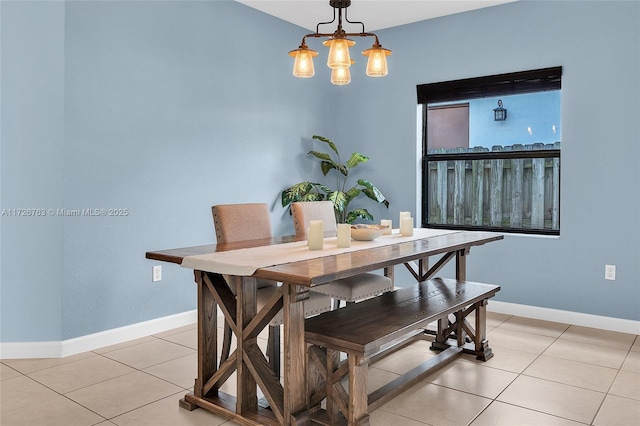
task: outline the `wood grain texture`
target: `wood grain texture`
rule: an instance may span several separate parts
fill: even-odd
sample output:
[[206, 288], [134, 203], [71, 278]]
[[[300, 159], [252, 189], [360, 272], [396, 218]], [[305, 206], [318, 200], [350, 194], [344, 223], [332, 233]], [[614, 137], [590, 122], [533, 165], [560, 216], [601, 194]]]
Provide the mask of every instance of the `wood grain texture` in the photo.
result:
[[269, 403], [272, 411], [278, 420], [284, 424], [283, 410], [284, 406], [284, 391], [282, 386], [279, 381], [279, 377], [276, 377], [273, 370], [264, 356], [257, 344], [253, 344], [245, 348], [244, 359], [245, 363], [253, 375], [256, 379], [257, 383], [264, 392], [265, 397]]
[[366, 272], [370, 272], [419, 259], [462, 250], [468, 251], [470, 247], [476, 246], [503, 239], [502, 235], [494, 233], [478, 232], [457, 232], [393, 245], [378, 247], [332, 256], [328, 256], [297, 262], [292, 262], [259, 269], [255, 272], [254, 277], [311, 287]]
[[418, 328], [426, 326], [437, 319], [460, 310], [469, 305], [493, 296], [500, 288], [499, 286], [478, 283], [462, 282], [452, 279], [437, 278], [410, 287], [404, 288], [334, 311], [327, 312], [306, 320], [305, 331], [307, 343], [326, 345], [337, 350], [362, 356], [374, 355], [383, 345], [403, 336]]
[[306, 345], [304, 337], [304, 308], [303, 301], [299, 298], [299, 293], [304, 293], [308, 290], [298, 286], [290, 285], [285, 292], [285, 300], [283, 308], [284, 322], [285, 353], [284, 360], [285, 375], [284, 380], [284, 415], [286, 424], [296, 423], [295, 414], [307, 409], [306, 375]]
[[[421, 266], [417, 278], [422, 279], [426, 274], [434, 273], [455, 257], [457, 278], [464, 278], [466, 274], [466, 257], [470, 248], [502, 239], [502, 234], [464, 231], [421, 240], [279, 265], [260, 269], [251, 277], [232, 277], [228, 285], [220, 275], [194, 271], [198, 292], [198, 373], [193, 394], [187, 394], [180, 405], [189, 410], [200, 407], [229, 418], [240, 424], [284, 424], [288, 425], [307, 424], [311, 419], [327, 421], [326, 412], [316, 407], [308, 408], [307, 367], [304, 314], [302, 300], [307, 297], [310, 288], [342, 278], [386, 268], [386, 276], [393, 276], [394, 265], [416, 260]], [[268, 367], [262, 354], [257, 355], [256, 335], [281, 303], [284, 320], [284, 384], [281, 390], [271, 376], [272, 368]], [[146, 252], [146, 258], [178, 264], [187, 256], [295, 241], [295, 237], [283, 237], [261, 240]], [[227, 321], [233, 325], [238, 341], [237, 349], [216, 368], [216, 326], [215, 309], [220, 306]], [[340, 400], [335, 402], [333, 412], [348, 403], [348, 394], [337, 386], [326, 386], [327, 381], [334, 383], [348, 372], [348, 364], [336, 365], [323, 357], [323, 362], [313, 364], [326, 369], [329, 364], [338, 368], [329, 375], [316, 374], [315, 382], [324, 382], [323, 391], [311, 398], [316, 402], [327, 389]], [[267, 303], [268, 309], [257, 313], [256, 278], [283, 282], [282, 297], [278, 295]], [[402, 328], [385, 329], [385, 338], [377, 339], [376, 344], [353, 349], [365, 355], [376, 351], [376, 345], [384, 349], [407, 337], [402, 335]], [[476, 320], [475, 353], [492, 354], [485, 337], [484, 316]], [[225, 395], [218, 387], [237, 371], [237, 398]], [[266, 410], [259, 404], [256, 393], [258, 383], [268, 395], [267, 399], [273, 410]], [[427, 272], [428, 263], [425, 259], [433, 256], [445, 256]], [[467, 330], [446, 321], [441, 328], [446, 329]], [[368, 417], [361, 412], [358, 422], [366, 424]], [[344, 419], [334, 419], [326, 424], [341, 424]], [[473, 306], [484, 315], [484, 305]], [[237, 289], [237, 297], [233, 295], [232, 288]], [[441, 344], [448, 337], [443, 334]], [[360, 374], [359, 387], [363, 388]], [[349, 306], [357, 308], [362, 303]], [[362, 401], [361, 395], [355, 400]]]
[[[480, 359], [488, 359], [492, 354], [484, 337], [486, 316], [484, 308], [487, 300], [500, 290], [500, 286], [447, 279], [436, 278], [336, 310], [327, 312], [306, 320], [306, 341], [312, 345], [309, 350], [309, 363], [320, 369], [325, 365], [325, 371], [318, 374], [325, 379], [324, 389], [310, 390], [310, 404], [319, 405], [323, 392], [326, 399], [324, 415], [311, 417], [322, 424], [332, 424], [344, 417], [350, 426], [369, 424], [369, 410], [375, 409], [409, 388], [427, 375], [451, 361], [461, 353], [466, 342], [466, 336], [470, 336], [474, 343], [473, 353]], [[434, 348], [443, 351], [370, 394], [367, 393], [368, 366], [372, 358], [378, 357], [413, 340], [417, 333], [436, 320], [440, 321]], [[347, 352], [347, 360], [337, 366], [331, 361], [340, 352]], [[344, 367], [348, 367], [348, 393], [341, 381], [347, 372]], [[474, 328], [465, 318], [475, 312]], [[451, 338], [456, 341], [451, 346], [446, 342]], [[456, 319], [452, 322], [448, 319], [450, 315]], [[459, 250], [459, 255], [464, 254], [465, 250]]]
[[[250, 337], [245, 335], [245, 328], [256, 315], [256, 297], [257, 292], [255, 278], [245, 277], [239, 277], [231, 276], [230, 286], [236, 285], [238, 292], [237, 297], [238, 301], [237, 324], [238, 328], [237, 337], [237, 353], [244, 354], [246, 348], [253, 346], [257, 343], [257, 337]], [[237, 358], [237, 395], [236, 412], [239, 414], [244, 414], [256, 411], [258, 406], [257, 401], [257, 391], [255, 378], [251, 374], [246, 364], [244, 357], [240, 355]]]
[[198, 347], [202, 349], [198, 353], [198, 378], [195, 382], [194, 393], [199, 396], [204, 396], [212, 387], [206, 387], [206, 383], [209, 381], [216, 371], [217, 345], [217, 306], [214, 295], [211, 293], [210, 289], [205, 283], [206, 273], [196, 273], [196, 282], [198, 286]]
[[[334, 280], [390, 267], [408, 262], [472, 247], [503, 239], [501, 234], [486, 232], [472, 232], [466, 231], [432, 237], [425, 239], [393, 245], [361, 250], [354, 252], [273, 266], [259, 269], [253, 277], [305, 286], [320, 285]], [[183, 257], [231, 250], [290, 242], [297, 240], [293, 235], [279, 238], [213, 245], [208, 245], [175, 249], [152, 251], [146, 253], [146, 258], [180, 264]]]
[[181, 264], [183, 258], [189, 256], [207, 254], [217, 252], [234, 250], [238, 249], [263, 246], [286, 243], [301, 240], [295, 236], [284, 236], [282, 237], [275, 237], [268, 239], [261, 239], [229, 243], [213, 244], [161, 250], [150, 251], [145, 254], [147, 259], [162, 261], [172, 263]]

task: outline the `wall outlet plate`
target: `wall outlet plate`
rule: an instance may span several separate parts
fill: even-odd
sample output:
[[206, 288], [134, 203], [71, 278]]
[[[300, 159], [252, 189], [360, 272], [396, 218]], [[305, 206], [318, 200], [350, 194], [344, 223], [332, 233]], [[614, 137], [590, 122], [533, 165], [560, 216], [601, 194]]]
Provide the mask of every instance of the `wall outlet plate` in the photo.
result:
[[615, 280], [616, 278], [616, 266], [614, 265], [605, 265], [605, 280]]
[[162, 266], [160, 265], [154, 265], [152, 269], [152, 282], [156, 282], [161, 281], [162, 277]]

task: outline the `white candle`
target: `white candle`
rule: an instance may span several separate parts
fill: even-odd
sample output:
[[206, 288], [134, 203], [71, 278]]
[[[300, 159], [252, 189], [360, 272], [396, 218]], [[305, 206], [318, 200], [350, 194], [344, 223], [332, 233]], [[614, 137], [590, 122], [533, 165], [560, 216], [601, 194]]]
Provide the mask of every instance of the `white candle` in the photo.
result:
[[[401, 235], [405, 235], [406, 231], [403, 226], [403, 219], [406, 218], [410, 218], [411, 216], [411, 212], [404, 211], [406, 212], [400, 212], [399, 215], [399, 227], [400, 233]], [[404, 229], [404, 233], [403, 231]]]
[[323, 221], [321, 220], [312, 220], [309, 222], [308, 235], [308, 246], [310, 250], [321, 250], [323, 247], [323, 236], [324, 238]]
[[352, 225], [348, 224], [341, 223], [337, 225], [337, 247], [341, 248], [345, 248], [350, 247], [351, 241], [351, 226]]
[[400, 231], [401, 235], [406, 236], [412, 236], [413, 234], [413, 218], [409, 217], [403, 217], [401, 220], [400, 227]]
[[382, 220], [381, 221], [381, 226], [386, 226], [388, 227], [384, 230], [383, 235], [391, 235], [392, 233], [392, 220], [384, 219]]

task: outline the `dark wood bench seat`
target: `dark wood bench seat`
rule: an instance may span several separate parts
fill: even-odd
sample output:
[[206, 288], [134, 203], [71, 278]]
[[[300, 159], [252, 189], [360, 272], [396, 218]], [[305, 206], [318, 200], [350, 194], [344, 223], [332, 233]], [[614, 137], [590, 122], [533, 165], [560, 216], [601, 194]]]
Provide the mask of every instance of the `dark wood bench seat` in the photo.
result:
[[[436, 278], [333, 311], [305, 320], [305, 339], [309, 344], [309, 368], [310, 404], [313, 422], [323, 424], [368, 425], [368, 411], [377, 408], [427, 375], [453, 359], [463, 351], [475, 354], [478, 359], [487, 361], [492, 355], [486, 337], [486, 302], [500, 290], [500, 286], [448, 279]], [[438, 327], [431, 347], [440, 353], [369, 395], [367, 393], [367, 380], [368, 366], [371, 359], [407, 343], [417, 336], [425, 337], [425, 328], [437, 320]], [[340, 381], [349, 374], [349, 392], [345, 390]], [[347, 353], [347, 360], [339, 363], [339, 352]], [[473, 325], [466, 320], [470, 313], [476, 313]], [[326, 398], [326, 410], [320, 410], [320, 402]]]

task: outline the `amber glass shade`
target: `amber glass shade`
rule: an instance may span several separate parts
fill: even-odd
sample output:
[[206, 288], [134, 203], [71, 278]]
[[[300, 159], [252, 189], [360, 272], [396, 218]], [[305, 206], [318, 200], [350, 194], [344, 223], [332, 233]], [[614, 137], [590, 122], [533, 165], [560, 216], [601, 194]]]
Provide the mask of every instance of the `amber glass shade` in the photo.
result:
[[300, 78], [308, 78], [313, 77], [315, 73], [313, 61], [313, 57], [318, 55], [318, 52], [310, 49], [304, 44], [297, 49], [290, 51], [289, 54], [290, 56], [294, 57], [293, 76]]
[[366, 70], [366, 74], [371, 77], [382, 77], [388, 75], [388, 69], [386, 57], [392, 53], [390, 50], [383, 48], [379, 45], [375, 45], [371, 48], [363, 51], [363, 55], [368, 57], [367, 67]]
[[337, 85], [345, 85], [351, 83], [351, 78], [350, 71], [349, 67], [342, 67], [340, 68], [336, 68], [332, 69], [331, 76], [331, 83]]
[[331, 39], [323, 42], [324, 45], [329, 47], [329, 53], [327, 61], [327, 65], [330, 69], [349, 67], [351, 62], [349, 47], [356, 45], [354, 41], [344, 38], [339, 38], [337, 39]]

